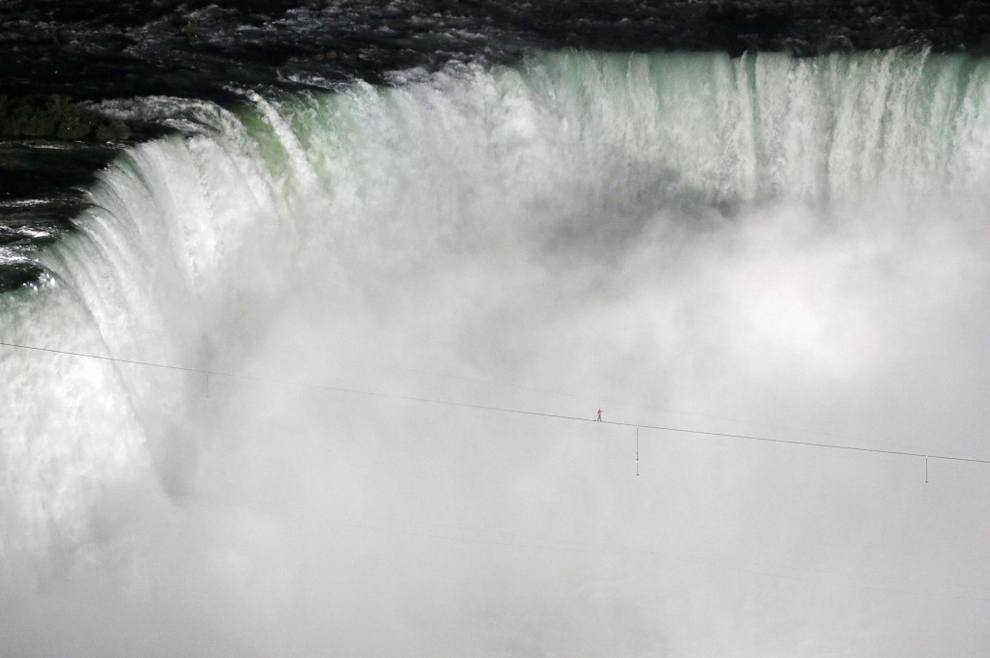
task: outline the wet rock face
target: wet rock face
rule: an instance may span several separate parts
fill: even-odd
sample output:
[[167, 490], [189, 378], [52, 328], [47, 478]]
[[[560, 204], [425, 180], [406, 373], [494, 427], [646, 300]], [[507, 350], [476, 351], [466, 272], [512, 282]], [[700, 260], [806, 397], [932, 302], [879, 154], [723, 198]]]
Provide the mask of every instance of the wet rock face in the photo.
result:
[[0, 135], [9, 137], [54, 138], [70, 140], [90, 140], [102, 142], [125, 140], [131, 136], [132, 130], [120, 119], [102, 117], [98, 113], [63, 96], [45, 96], [11, 97], [0, 95]]

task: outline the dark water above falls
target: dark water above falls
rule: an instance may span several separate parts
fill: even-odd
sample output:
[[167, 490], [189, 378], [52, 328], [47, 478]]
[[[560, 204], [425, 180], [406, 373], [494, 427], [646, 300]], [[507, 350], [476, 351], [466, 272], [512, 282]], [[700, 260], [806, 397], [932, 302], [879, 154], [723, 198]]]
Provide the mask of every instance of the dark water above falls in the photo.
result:
[[0, 94], [60, 94], [80, 99], [158, 95], [229, 98], [228, 86], [324, 87], [356, 79], [381, 83], [391, 71], [417, 67], [432, 71], [451, 62], [510, 63], [536, 48], [631, 52], [675, 51], [780, 52], [803, 56], [904, 47], [922, 51], [987, 54], [990, 4], [982, 0], [956, 0], [938, 3], [833, 1], [827, 3], [773, 0], [667, 0], [658, 3], [639, 0], [396, 0], [386, 3], [369, 0], [160, 0], [5, 0], [0, 6], [0, 59], [3, 63]]
[[[356, 82], [333, 91], [243, 92], [240, 106], [163, 96], [102, 104], [108, 115], [172, 126], [178, 133], [128, 148], [101, 173], [69, 235], [25, 256], [45, 272], [37, 283], [0, 296], [0, 606], [3, 655], [488, 655], [655, 656], [984, 655], [990, 590], [984, 549], [990, 474], [987, 458], [990, 257], [987, 206], [990, 172], [990, 64], [969, 57], [888, 52], [795, 59], [788, 56], [536, 54], [513, 66], [458, 65], [392, 74], [390, 87]], [[795, 442], [877, 450], [826, 450]]]

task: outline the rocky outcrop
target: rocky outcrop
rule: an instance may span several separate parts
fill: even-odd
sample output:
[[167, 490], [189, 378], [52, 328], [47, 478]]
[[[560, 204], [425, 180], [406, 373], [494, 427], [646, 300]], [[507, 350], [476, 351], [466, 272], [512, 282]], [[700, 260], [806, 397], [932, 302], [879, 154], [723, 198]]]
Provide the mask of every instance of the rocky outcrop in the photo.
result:
[[124, 140], [132, 136], [132, 130], [120, 119], [104, 117], [83, 105], [63, 96], [31, 96], [11, 98], [0, 94], [0, 138], [39, 138], [104, 142]]

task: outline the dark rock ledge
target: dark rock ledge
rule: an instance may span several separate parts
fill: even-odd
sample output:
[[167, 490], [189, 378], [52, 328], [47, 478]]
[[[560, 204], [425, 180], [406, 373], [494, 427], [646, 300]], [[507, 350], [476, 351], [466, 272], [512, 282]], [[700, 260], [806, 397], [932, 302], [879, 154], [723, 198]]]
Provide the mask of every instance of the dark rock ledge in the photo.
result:
[[0, 135], [9, 138], [33, 138], [106, 142], [124, 140], [131, 137], [132, 131], [121, 119], [107, 118], [65, 96], [42, 96], [10, 97], [0, 94]]

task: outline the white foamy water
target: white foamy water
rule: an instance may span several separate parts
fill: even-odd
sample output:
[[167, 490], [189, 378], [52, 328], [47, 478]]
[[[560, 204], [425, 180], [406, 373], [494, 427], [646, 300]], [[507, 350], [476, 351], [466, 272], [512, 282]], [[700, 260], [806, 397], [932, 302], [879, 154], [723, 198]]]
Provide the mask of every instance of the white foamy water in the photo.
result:
[[[328, 96], [249, 98], [236, 114], [207, 104], [155, 99], [118, 106], [119, 113], [169, 114], [184, 134], [134, 148], [103, 173], [76, 233], [39, 257], [50, 274], [39, 286], [0, 297], [0, 556], [0, 647], [4, 655], [488, 655], [653, 656], [984, 655], [990, 581], [984, 553], [990, 464], [944, 458], [986, 460], [990, 262], [986, 206], [990, 176], [990, 68], [975, 59], [890, 54], [816, 59], [556, 54], [510, 69], [453, 71], [384, 89], [361, 86]], [[754, 441], [753, 437], [879, 450], [867, 452]]]

